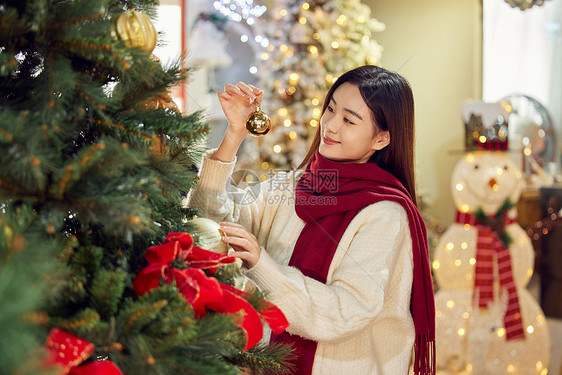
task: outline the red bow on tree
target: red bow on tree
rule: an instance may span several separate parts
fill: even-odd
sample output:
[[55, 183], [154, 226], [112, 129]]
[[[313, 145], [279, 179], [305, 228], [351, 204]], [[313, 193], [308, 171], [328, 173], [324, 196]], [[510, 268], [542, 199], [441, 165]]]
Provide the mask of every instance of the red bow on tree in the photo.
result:
[[94, 344], [84, 340], [65, 331], [54, 327], [49, 334], [45, 345], [51, 354], [48, 360], [48, 366], [58, 365], [62, 367], [60, 375], [124, 375], [113, 362], [106, 360], [93, 362], [83, 365], [79, 365], [83, 362], [94, 352]]
[[257, 344], [263, 335], [263, 331], [260, 316], [264, 319], [275, 333], [281, 333], [289, 326], [283, 314], [277, 307], [271, 304], [266, 304], [266, 308], [258, 313], [244, 297], [249, 295], [206, 275], [202, 269], [207, 269], [213, 274], [217, 267], [235, 262], [235, 257], [219, 254], [193, 246], [192, 236], [186, 233], [169, 233], [163, 244], [150, 247], [144, 254], [150, 264], [141, 271], [133, 283], [134, 290], [138, 295], [142, 295], [155, 288], [159, 287], [162, 281], [167, 284], [175, 284], [180, 292], [192, 306], [197, 319], [206, 315], [207, 308], [220, 313], [235, 313], [242, 312], [238, 325], [245, 333], [247, 340], [243, 350], [247, 350]]

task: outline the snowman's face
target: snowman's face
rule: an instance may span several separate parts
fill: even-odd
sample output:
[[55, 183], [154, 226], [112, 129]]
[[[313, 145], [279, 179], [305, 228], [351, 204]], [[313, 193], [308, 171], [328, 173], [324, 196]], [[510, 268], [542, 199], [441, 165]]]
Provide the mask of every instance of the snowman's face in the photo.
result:
[[480, 208], [488, 215], [494, 214], [508, 197], [515, 204], [519, 197], [521, 189], [521, 171], [516, 166], [510, 157], [504, 151], [477, 151], [468, 153], [457, 163], [452, 176], [452, 185], [453, 197], [458, 210], [462, 212], [473, 212]]

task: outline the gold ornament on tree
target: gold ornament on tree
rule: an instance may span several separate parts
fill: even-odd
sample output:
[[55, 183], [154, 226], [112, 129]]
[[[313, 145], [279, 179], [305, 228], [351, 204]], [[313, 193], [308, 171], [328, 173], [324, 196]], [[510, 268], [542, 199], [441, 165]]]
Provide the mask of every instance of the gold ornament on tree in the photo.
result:
[[257, 136], [262, 136], [268, 133], [270, 129], [271, 123], [269, 116], [266, 113], [262, 112], [258, 104], [255, 111], [249, 115], [246, 121], [246, 127], [250, 134]]
[[[132, 9], [118, 16], [115, 27], [119, 39], [123, 40], [127, 48], [140, 48], [150, 53], [155, 49], [157, 41], [157, 32], [148, 15]], [[170, 93], [166, 91], [140, 104], [139, 107], [145, 109], [171, 109], [177, 113], [181, 112], [173, 100]], [[152, 137], [152, 150], [157, 154], [164, 155], [166, 148], [166, 138], [162, 135], [156, 135]], [[155, 62], [160, 63], [160, 59], [152, 53], [150, 58]]]
[[116, 31], [119, 38], [124, 41], [125, 45], [129, 48], [140, 48], [148, 52], [152, 52], [156, 46], [157, 38], [157, 33], [151, 21], [149, 16], [141, 12], [132, 9], [118, 16], [116, 24]]
[[229, 245], [222, 240], [223, 233], [220, 229], [220, 225], [214, 221], [206, 218], [196, 217], [188, 222], [194, 225], [195, 232], [193, 233], [198, 241], [198, 246], [204, 249], [212, 251], [221, 254], [228, 254]]

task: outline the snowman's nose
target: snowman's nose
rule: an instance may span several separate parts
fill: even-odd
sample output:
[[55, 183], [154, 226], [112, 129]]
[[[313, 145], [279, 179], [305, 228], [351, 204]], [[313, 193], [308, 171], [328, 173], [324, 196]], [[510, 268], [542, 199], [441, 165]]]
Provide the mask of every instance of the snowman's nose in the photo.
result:
[[488, 183], [488, 184], [494, 191], [498, 189], [497, 181], [493, 178], [491, 178]]

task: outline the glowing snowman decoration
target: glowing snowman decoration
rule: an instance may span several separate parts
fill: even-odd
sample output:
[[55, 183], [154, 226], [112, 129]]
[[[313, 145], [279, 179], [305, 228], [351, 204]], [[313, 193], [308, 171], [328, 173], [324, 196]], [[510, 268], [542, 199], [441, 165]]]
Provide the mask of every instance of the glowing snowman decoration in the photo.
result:
[[[452, 224], [441, 237], [435, 252], [433, 264], [434, 274], [439, 287], [435, 297], [436, 304], [437, 366], [455, 373], [490, 374], [546, 374], [550, 353], [550, 341], [544, 315], [537, 302], [525, 287], [532, 276], [534, 261], [534, 253], [530, 240], [520, 226], [515, 222], [516, 214], [515, 209], [503, 210], [506, 199], [516, 204], [521, 191], [521, 172], [505, 151], [473, 151], [466, 154], [457, 164], [452, 175], [452, 193], [458, 211], [457, 222]], [[476, 225], [476, 218], [494, 218], [498, 211], [505, 215], [493, 227], [496, 234], [505, 231], [511, 239], [506, 251], [502, 243], [502, 251], [495, 253], [476, 250], [487, 243], [485, 226]], [[485, 288], [475, 290], [475, 277], [479, 280], [490, 280], [490, 290], [493, 294], [484, 305], [488, 308], [478, 308], [480, 293], [485, 294]], [[521, 319], [520, 329], [514, 331], [513, 317]], [[511, 289], [507, 288], [511, 281], [515, 285]], [[497, 236], [496, 245], [502, 236]], [[482, 254], [487, 254], [488, 258], [482, 258]]]

